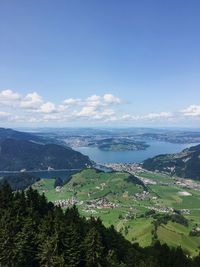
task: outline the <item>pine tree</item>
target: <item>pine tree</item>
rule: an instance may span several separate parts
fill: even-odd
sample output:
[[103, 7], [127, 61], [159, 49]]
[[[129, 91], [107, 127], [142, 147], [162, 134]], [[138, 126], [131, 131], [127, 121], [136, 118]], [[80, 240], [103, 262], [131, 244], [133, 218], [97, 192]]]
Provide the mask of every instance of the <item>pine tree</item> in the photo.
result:
[[37, 262], [38, 262], [36, 258], [37, 252], [37, 245], [36, 230], [36, 226], [35, 224], [30, 217], [27, 217], [23, 224], [23, 228], [17, 234], [15, 238], [15, 257], [17, 260], [17, 265], [15, 266], [24, 266], [28, 267], [37, 266]]
[[118, 260], [116, 254], [114, 250], [110, 250], [109, 249], [108, 254], [106, 257], [106, 267], [127, 267], [127, 265], [126, 264], [121, 262], [121, 264]]
[[1, 217], [0, 224], [0, 262], [2, 265], [3, 266], [9, 267], [13, 267], [16, 259], [15, 258], [15, 237], [17, 230], [16, 224], [15, 222], [14, 215], [12, 210], [6, 210], [4, 215]]
[[142, 248], [137, 244], [132, 244], [128, 241], [119, 233], [113, 227], [105, 228], [101, 221], [95, 219], [87, 220], [81, 217], [76, 207], [69, 209], [64, 213], [62, 209], [58, 207], [54, 207], [52, 203], [47, 203], [46, 198], [40, 195], [31, 188], [26, 192], [13, 193], [7, 183], [0, 188], [0, 267], [200, 267], [200, 255], [193, 259], [187, 256], [180, 247], [172, 249], [166, 245], [162, 245], [157, 240], [154, 245], [146, 248]]
[[37, 256], [41, 267], [64, 267], [65, 265], [64, 258], [62, 254], [59, 254], [59, 250], [58, 245], [59, 241], [58, 236], [59, 235], [55, 234], [54, 235], [47, 237], [45, 241], [41, 244], [39, 246], [39, 251]]
[[176, 267], [188, 267], [189, 265], [189, 261], [185, 254], [184, 253], [181, 247], [177, 247], [175, 250], [173, 261], [173, 264], [172, 262], [171, 266]]
[[86, 254], [85, 256], [86, 266], [89, 267], [99, 267], [103, 266], [102, 262], [103, 256], [103, 245], [102, 243], [100, 234], [98, 232], [95, 227], [92, 227], [89, 231], [85, 238], [84, 243], [84, 249]]
[[200, 254], [194, 258], [194, 267], [199, 267], [200, 265]]
[[5, 209], [7, 209], [12, 206], [13, 195], [12, 190], [9, 184], [5, 181], [0, 187], [0, 216], [1, 214], [4, 210]]
[[81, 249], [80, 238], [79, 233], [77, 229], [71, 225], [72, 226], [68, 226], [66, 229], [65, 237], [63, 241], [64, 251], [64, 258], [67, 265], [67, 266], [72, 267], [78, 267], [81, 260]]

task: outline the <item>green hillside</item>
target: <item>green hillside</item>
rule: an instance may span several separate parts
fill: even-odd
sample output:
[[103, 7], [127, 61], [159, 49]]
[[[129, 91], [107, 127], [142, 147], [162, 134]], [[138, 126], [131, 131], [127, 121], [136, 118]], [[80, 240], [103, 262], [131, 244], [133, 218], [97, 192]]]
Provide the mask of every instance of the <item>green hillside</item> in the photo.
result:
[[[154, 179], [154, 181], [159, 181], [159, 184], [151, 184], [145, 187], [139, 179], [127, 173], [118, 172], [108, 173], [100, 172], [93, 169], [86, 169], [74, 175], [73, 175], [70, 181], [62, 187], [54, 188], [55, 179], [49, 180], [43, 179], [34, 184], [34, 188], [45, 194], [49, 200], [63, 207], [64, 209], [72, 204], [76, 204], [81, 214], [88, 218], [92, 216], [101, 218], [105, 226], [114, 225], [116, 229], [132, 242], [137, 242], [144, 247], [149, 245], [153, 242], [158, 239], [163, 243], [167, 242], [171, 246], [177, 246], [181, 245], [188, 254], [194, 255], [198, 254], [200, 245], [200, 237], [190, 235], [191, 230], [196, 227], [200, 227], [200, 191], [187, 189], [189, 196], [179, 195], [184, 190], [177, 185], [170, 185], [165, 182], [169, 181], [172, 182], [172, 178], [161, 174], [156, 174], [144, 172], [137, 173], [137, 177], [142, 177]], [[182, 209], [188, 209], [189, 214], [180, 214]]]
[[[0, 234], [0, 266], [3, 267], [101, 267], [199, 267], [200, 256], [194, 257], [189, 257], [180, 247], [172, 248], [157, 241], [150, 246], [143, 248], [136, 243], [129, 242], [122, 234], [116, 231], [113, 226], [109, 227], [105, 227], [101, 220], [93, 217], [87, 218], [81, 216], [76, 206], [63, 210], [47, 201], [44, 195], [39, 195], [38, 191], [30, 188], [25, 191], [13, 192], [7, 183], [0, 186], [0, 225], [1, 229]], [[150, 228], [143, 232], [144, 239], [148, 241], [148, 235]], [[139, 222], [136, 234], [140, 232], [140, 222]]]

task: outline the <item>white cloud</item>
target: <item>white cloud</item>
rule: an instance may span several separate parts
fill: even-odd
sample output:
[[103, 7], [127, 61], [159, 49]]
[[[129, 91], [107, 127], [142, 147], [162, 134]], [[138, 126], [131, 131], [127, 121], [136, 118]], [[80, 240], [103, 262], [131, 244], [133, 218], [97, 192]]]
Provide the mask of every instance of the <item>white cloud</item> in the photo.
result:
[[171, 119], [173, 116], [174, 115], [170, 112], [162, 112], [158, 113], [150, 113], [143, 115], [136, 115], [126, 114], [121, 117], [122, 120], [129, 121], [152, 121], [166, 119]]
[[186, 108], [182, 110], [181, 109], [181, 113], [185, 116], [194, 117], [200, 117], [200, 105], [191, 105]]
[[94, 115], [92, 119], [97, 120], [102, 120], [107, 121], [112, 119], [110, 118], [113, 118], [114, 113], [115, 115], [115, 111], [111, 109], [104, 109], [100, 111], [97, 111], [95, 115]]
[[82, 104], [89, 106], [93, 106], [97, 107], [113, 105], [122, 103], [121, 102], [121, 100], [117, 97], [111, 94], [104, 94], [103, 96], [95, 95], [93, 95], [89, 97], [82, 101]]
[[72, 98], [68, 98], [70, 99], [65, 99], [63, 102], [63, 104], [68, 106], [69, 104], [69, 106], [72, 105], [76, 105], [80, 103], [82, 101], [80, 99]]
[[97, 95], [93, 95], [89, 97], [86, 99], [86, 101], [91, 102], [99, 102], [101, 99], [101, 97]]
[[79, 112], [75, 113], [75, 116], [78, 117], [86, 117], [95, 116], [97, 114], [96, 107], [94, 106], [86, 106], [82, 108]]
[[38, 112], [45, 113], [53, 113], [57, 111], [56, 108], [55, 104], [51, 102], [47, 102], [43, 104], [40, 106], [40, 109], [38, 109]]
[[101, 106], [103, 104], [101, 96], [95, 95], [93, 95], [87, 98], [87, 99], [82, 101], [82, 104], [89, 107], [91, 106], [92, 107], [96, 107], [96, 108]]
[[66, 106], [62, 104], [57, 107], [57, 111], [63, 113], [61, 112], [65, 112], [69, 107], [70, 106]]
[[117, 97], [111, 94], [105, 94], [102, 96], [101, 96], [94, 94], [84, 99], [76, 98], [69, 98], [64, 100], [62, 105], [60, 106], [73, 106], [77, 105], [86, 107], [90, 107], [92, 106], [97, 108], [103, 106], [107, 106], [115, 104], [120, 104], [122, 101]]
[[[11, 115], [10, 120], [18, 122], [28, 122], [32, 123], [52, 121], [60, 121], [58, 120], [67, 121], [77, 119], [85, 118], [89, 120], [100, 120], [105, 121], [117, 119], [116, 112], [112, 107], [117, 104], [121, 104], [121, 100], [117, 97], [111, 94], [97, 95], [92, 95], [86, 98], [67, 98], [57, 105], [54, 103], [49, 101], [45, 101], [37, 92], [31, 92], [24, 96], [15, 92], [11, 90], [5, 90], [0, 93], [0, 102], [6, 104], [11, 111]], [[6, 117], [6, 113], [1, 113], [0, 117]], [[16, 109], [12, 110], [15, 105]]]
[[[78, 103], [81, 108], [80, 110], [73, 112], [73, 114], [74, 118], [78, 118], [83, 117], [87, 118], [90, 120], [107, 120], [116, 113], [111, 107], [116, 104], [118, 104], [121, 102], [120, 99], [111, 94], [106, 94], [102, 96], [96, 95], [94, 95], [90, 96], [85, 99], [79, 99]], [[73, 102], [74, 98], [69, 102]]]
[[141, 115], [141, 119], [151, 120], [164, 119], [172, 118], [173, 116], [173, 114], [169, 112], [162, 112], [158, 113], [150, 113], [146, 115], [142, 116]]
[[0, 102], [1, 106], [0, 117], [0, 121], [6, 121], [16, 123], [39, 123], [46, 122], [44, 123], [53, 122], [71, 122], [75, 121], [80, 122], [85, 122], [89, 121], [101, 123], [112, 122], [129, 123], [137, 123], [141, 122], [145, 123], [152, 122], [171, 122], [175, 123], [179, 121], [188, 120], [193, 118], [200, 119], [200, 105], [191, 105], [180, 111], [176, 112], [169, 112], [165, 111], [161, 112], [153, 112], [145, 114], [137, 114], [125, 113], [123, 109], [124, 105], [128, 103], [114, 95], [109, 93], [101, 95], [96, 95], [96, 94], [83, 98], [67, 98], [59, 103], [55, 103], [42, 98], [43, 97], [36, 92], [32, 92], [25, 95], [20, 94], [11, 90], [4, 90], [0, 92]]
[[129, 114], [125, 114], [121, 116], [121, 120], [124, 121], [137, 121], [138, 120], [142, 118], [140, 116], [136, 116]]
[[115, 111], [112, 109], [104, 109], [101, 113], [102, 116], [111, 116], [115, 114]]
[[21, 97], [20, 94], [17, 93], [12, 91], [13, 90], [6, 89], [8, 90], [4, 90], [0, 92], [0, 103], [1, 105], [12, 106], [14, 105], [15, 106], [18, 101], [19, 101]]
[[38, 109], [43, 102], [43, 100], [41, 96], [36, 92], [32, 92], [34, 93], [30, 93], [25, 96], [22, 100], [20, 104], [21, 107], [25, 109], [28, 109], [33, 110]]
[[120, 104], [121, 102], [121, 100], [117, 97], [116, 97], [112, 94], [106, 94], [103, 96], [103, 101], [104, 99], [105, 103], [112, 104]]

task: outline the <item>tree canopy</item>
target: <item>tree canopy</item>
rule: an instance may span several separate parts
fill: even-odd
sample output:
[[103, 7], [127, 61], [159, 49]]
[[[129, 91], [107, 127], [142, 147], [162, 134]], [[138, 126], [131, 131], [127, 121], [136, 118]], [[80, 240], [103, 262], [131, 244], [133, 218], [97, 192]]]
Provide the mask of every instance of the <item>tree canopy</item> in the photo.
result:
[[74, 206], [63, 211], [60, 207], [53, 206], [53, 203], [47, 201], [44, 195], [39, 195], [39, 193], [31, 188], [25, 192], [23, 191], [14, 193], [8, 184], [4, 183], [0, 188], [0, 267], [77, 267], [177, 267], [199, 267], [200, 257], [192, 258], [186, 256], [181, 247], [175, 248], [170, 248], [165, 244], [161, 244], [158, 240], [151, 246], [146, 248], [142, 248], [137, 244], [133, 244], [128, 241], [119, 233], [115, 230], [113, 226], [106, 228], [99, 219], [92, 218], [88, 219], [81, 217], [76, 207]]

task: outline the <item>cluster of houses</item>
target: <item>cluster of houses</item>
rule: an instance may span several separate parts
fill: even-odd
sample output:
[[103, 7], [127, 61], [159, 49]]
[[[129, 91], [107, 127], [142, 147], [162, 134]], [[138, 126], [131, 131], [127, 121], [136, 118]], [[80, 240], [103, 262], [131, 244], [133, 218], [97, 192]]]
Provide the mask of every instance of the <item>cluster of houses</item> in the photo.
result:
[[69, 199], [57, 200], [54, 202], [54, 205], [59, 206], [63, 208], [65, 207], [69, 207], [69, 206], [77, 204], [79, 202], [73, 197]]
[[193, 236], [195, 236], [200, 237], [200, 227], [193, 227], [191, 231], [190, 230], [190, 235]]
[[181, 209], [179, 212], [183, 215], [187, 215], [191, 214], [191, 211], [188, 209]]
[[170, 207], [156, 207], [148, 206], [147, 208], [150, 210], [156, 211], [162, 213], [174, 213], [174, 209]]
[[200, 233], [200, 227], [194, 227], [193, 229], [192, 227], [192, 232]]
[[150, 195], [148, 191], [144, 191], [140, 193], [136, 193], [134, 196], [135, 199], [140, 200], [149, 200], [150, 199]]
[[91, 208], [96, 209], [94, 208], [101, 209], [110, 208], [114, 208], [118, 207], [118, 204], [109, 202], [108, 199], [103, 197], [104, 198], [89, 200], [87, 201], [86, 204], [89, 209], [93, 209]]
[[194, 189], [199, 191], [200, 189], [200, 183], [189, 179], [177, 178], [176, 180], [176, 184], [182, 187], [189, 189]]
[[113, 169], [113, 170], [121, 172], [121, 171], [124, 172], [135, 173], [133, 172], [140, 171], [142, 169], [141, 164], [135, 163], [107, 163], [109, 164], [105, 164], [105, 167]]
[[[104, 198], [99, 198], [101, 199], [97, 199], [89, 200], [84, 203], [86, 207], [86, 210], [91, 211], [94, 209], [100, 209], [113, 208], [111, 209], [118, 207], [118, 204], [109, 202], [108, 199]], [[78, 202], [78, 200], [73, 197], [69, 199], [57, 200], [53, 203], [57, 206], [64, 207], [68, 207], [72, 205], [79, 204], [77, 205], [82, 205], [84, 201]]]

